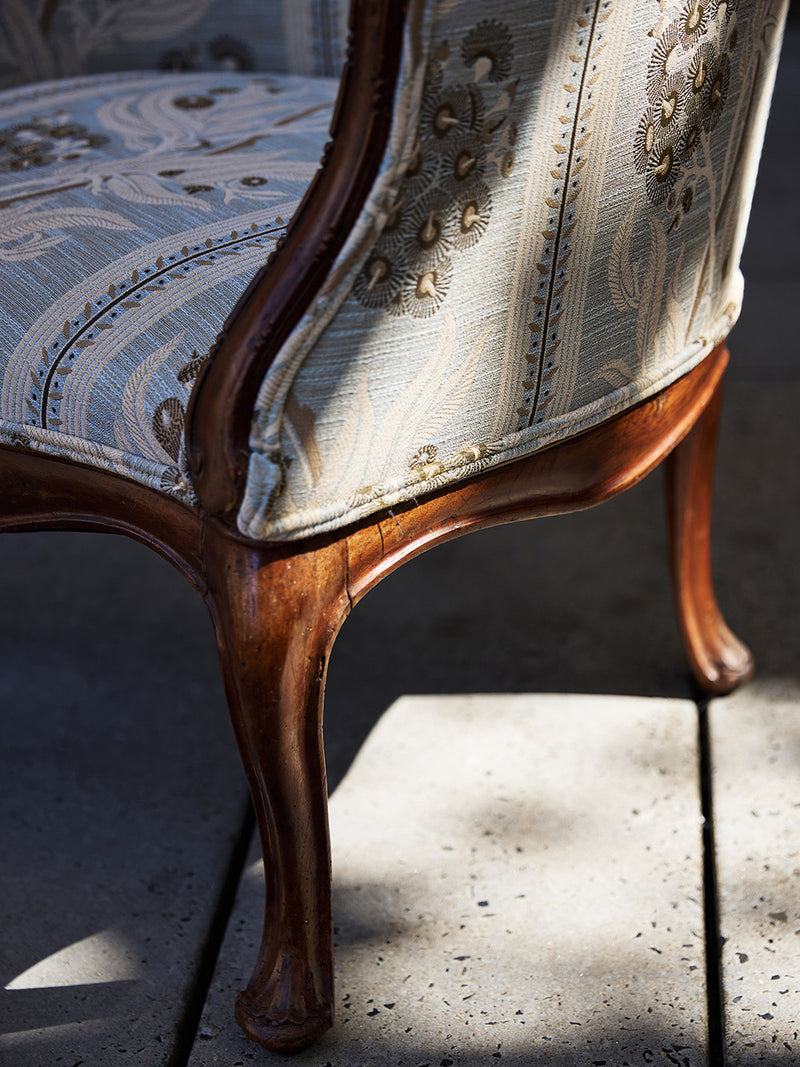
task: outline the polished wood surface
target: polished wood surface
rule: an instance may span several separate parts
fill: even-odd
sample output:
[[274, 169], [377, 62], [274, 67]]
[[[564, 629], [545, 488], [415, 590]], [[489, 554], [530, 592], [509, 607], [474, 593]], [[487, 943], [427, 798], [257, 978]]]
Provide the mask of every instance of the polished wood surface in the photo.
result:
[[425, 549], [468, 531], [514, 520], [568, 513], [600, 503], [635, 485], [660, 463], [688, 432], [718, 391], [728, 359], [727, 349], [720, 345], [699, 366], [659, 394], [595, 428], [519, 460], [403, 506], [375, 522], [363, 523], [347, 536], [349, 594], [353, 603], [388, 573]]
[[587, 508], [629, 488], [667, 457], [674, 582], [680, 624], [692, 672], [704, 693], [726, 692], [750, 675], [752, 660], [721, 618], [714, 599], [710, 565], [710, 516], [714, 442], [727, 350], [720, 345], [699, 366], [654, 397], [576, 437], [330, 534], [289, 543], [260, 544], [247, 540], [218, 519], [113, 474], [14, 448], [0, 448], [0, 490], [4, 504], [0, 530], [87, 529], [125, 533], [149, 545], [175, 564], [204, 597], [214, 625], [230, 711], [254, 803], [265, 860], [266, 884], [264, 933], [252, 978], [237, 1002], [236, 1015], [246, 1034], [272, 1050], [293, 1051], [311, 1042], [333, 1023], [333, 959], [326, 777], [322, 744], [322, 714], [326, 670], [335, 637], [347, 613], [373, 586], [407, 560], [441, 542], [484, 526]]
[[75, 464], [63, 459], [0, 445], [0, 531], [55, 530], [87, 530], [125, 534], [149, 546], [171, 562], [203, 596], [206, 590], [202, 552], [203, 522], [196, 511], [168, 496], [100, 469]]
[[252, 795], [265, 861], [265, 917], [261, 947], [249, 985], [237, 1000], [236, 1017], [246, 1034], [270, 1048], [293, 1052], [324, 1032], [333, 1022], [333, 941], [326, 777], [322, 737], [323, 694], [329, 653], [335, 636], [349, 608], [344, 550], [341, 541], [277, 558], [214, 529], [206, 535], [205, 554], [213, 618], [230, 712]]
[[700, 689], [709, 696], [725, 694], [752, 677], [754, 664], [751, 652], [730, 630], [719, 611], [714, 594], [711, 566], [711, 510], [714, 463], [722, 391], [719, 387], [689, 433], [666, 459], [665, 468], [670, 549], [675, 604], [682, 638], [692, 673]]

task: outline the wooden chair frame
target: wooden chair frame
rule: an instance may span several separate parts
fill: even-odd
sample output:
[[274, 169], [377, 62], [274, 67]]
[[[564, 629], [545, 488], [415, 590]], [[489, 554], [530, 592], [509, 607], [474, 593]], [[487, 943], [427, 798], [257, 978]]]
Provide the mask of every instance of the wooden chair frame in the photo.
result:
[[266, 897], [263, 939], [253, 975], [237, 1003], [237, 1018], [247, 1034], [271, 1050], [293, 1051], [311, 1042], [333, 1023], [333, 960], [327, 796], [322, 738], [322, 708], [327, 663], [336, 634], [349, 611], [372, 586], [407, 560], [434, 545], [474, 529], [510, 521], [577, 510], [601, 502], [630, 487], [666, 458], [674, 592], [682, 635], [694, 677], [706, 693], [726, 693], [753, 673], [750, 653], [727, 629], [714, 600], [710, 567], [711, 481], [726, 348], [719, 346], [697, 368], [649, 400], [579, 436], [334, 533], [285, 544], [252, 542], [237, 532], [235, 522], [247, 469], [250, 417], [266, 370], [317, 290], [359, 212], [377, 170], [386, 142], [404, 3], [358, 0], [354, 7], [350, 53], [324, 164], [271, 263], [257, 276], [231, 316], [191, 398], [186, 442], [200, 506], [195, 510], [160, 493], [107, 472], [18, 448], [0, 448], [0, 489], [4, 503], [0, 530], [85, 529], [125, 533], [159, 551], [189, 579], [207, 603], [215, 629], [230, 712], [253, 798], [265, 861]]

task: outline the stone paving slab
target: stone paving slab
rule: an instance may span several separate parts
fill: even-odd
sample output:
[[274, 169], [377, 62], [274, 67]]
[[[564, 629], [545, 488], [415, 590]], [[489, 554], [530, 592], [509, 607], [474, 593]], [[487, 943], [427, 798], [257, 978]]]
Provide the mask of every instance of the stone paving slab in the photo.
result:
[[800, 689], [797, 680], [769, 678], [723, 702], [712, 704], [710, 721], [714, 770], [715, 810], [723, 960], [726, 1025], [727, 1067], [750, 1067], [755, 1064], [794, 1065], [800, 1060]]
[[216, 665], [213, 639], [205, 608], [183, 579], [152, 552], [120, 538], [96, 535], [40, 534], [4, 537], [1, 570], [4, 609], [0, 619], [0, 861], [0, 1063], [9, 1067], [120, 1067], [134, 1063], [157, 1067], [169, 1060], [247, 799]]
[[[705, 1062], [706, 1011], [695, 707], [689, 702], [663, 699], [506, 695], [402, 698], [386, 712], [332, 798], [337, 983], [335, 1028], [312, 1049], [292, 1059], [300, 1067], [354, 1067], [552, 1063], [558, 1065], [669, 1063], [698, 1067]], [[274, 1058], [241, 1036], [231, 1016], [235, 994], [245, 984], [260, 932], [261, 870], [256, 862], [244, 878], [189, 1067], [233, 1067]]]

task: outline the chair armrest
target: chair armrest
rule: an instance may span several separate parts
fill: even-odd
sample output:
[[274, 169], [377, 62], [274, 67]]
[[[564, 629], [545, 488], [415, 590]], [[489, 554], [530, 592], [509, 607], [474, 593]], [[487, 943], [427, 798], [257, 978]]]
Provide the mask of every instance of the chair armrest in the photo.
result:
[[303, 315], [343, 246], [379, 170], [391, 124], [393, 99], [399, 66], [406, 0], [353, 0], [347, 58], [331, 129], [331, 138], [320, 168], [279, 246], [248, 287], [228, 319], [192, 395], [186, 421], [187, 454], [201, 507], [233, 528], [247, 477], [250, 426], [259, 388], [280, 347]]

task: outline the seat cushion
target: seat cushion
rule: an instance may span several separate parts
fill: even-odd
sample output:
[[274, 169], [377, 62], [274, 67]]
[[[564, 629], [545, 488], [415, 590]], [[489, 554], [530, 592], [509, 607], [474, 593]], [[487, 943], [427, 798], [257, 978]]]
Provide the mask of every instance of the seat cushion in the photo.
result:
[[184, 471], [183, 424], [186, 399], [200, 367], [230, 311], [281, 235], [317, 168], [327, 134], [338, 82], [292, 76], [135, 73], [50, 82], [0, 94], [0, 440], [100, 466], [191, 500], [193, 495]]

